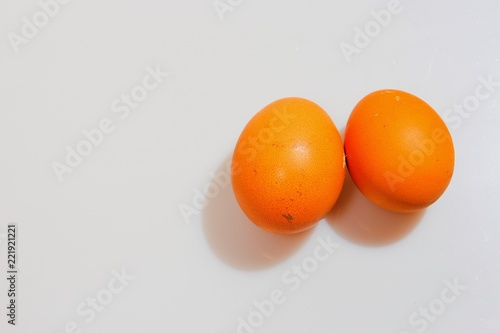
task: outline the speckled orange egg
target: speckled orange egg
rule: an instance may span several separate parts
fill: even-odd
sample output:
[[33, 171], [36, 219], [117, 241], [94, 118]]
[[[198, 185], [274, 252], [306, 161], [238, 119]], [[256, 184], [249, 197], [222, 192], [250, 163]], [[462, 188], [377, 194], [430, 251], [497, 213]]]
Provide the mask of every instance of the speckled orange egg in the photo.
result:
[[258, 226], [271, 232], [285, 234], [297, 233], [313, 226], [328, 213], [338, 198], [344, 181], [345, 169], [343, 146], [338, 130], [328, 114], [320, 106], [306, 99], [295, 97], [291, 97], [278, 100], [266, 106], [251, 119], [242, 131], [235, 148], [232, 160], [232, 187], [238, 203], [248, 218]]
[[355, 184], [369, 200], [386, 209], [398, 212], [409, 212], [419, 210], [432, 204], [444, 193], [452, 177], [454, 169], [454, 147], [450, 133], [444, 122], [433, 108], [421, 99], [407, 92], [396, 90], [380, 90], [369, 94], [356, 105], [350, 116], [346, 127], [344, 143], [348, 170]]

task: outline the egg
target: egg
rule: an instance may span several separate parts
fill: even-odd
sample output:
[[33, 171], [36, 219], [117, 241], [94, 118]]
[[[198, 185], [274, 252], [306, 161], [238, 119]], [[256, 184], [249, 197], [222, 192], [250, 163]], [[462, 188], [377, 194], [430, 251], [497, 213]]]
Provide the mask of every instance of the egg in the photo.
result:
[[395, 212], [408, 212], [420, 210], [434, 203], [444, 193], [453, 176], [455, 155], [452, 137], [446, 125], [437, 112], [423, 100], [407, 92], [396, 90], [379, 90], [369, 94], [359, 101], [350, 114], [345, 131], [344, 145], [348, 170], [353, 182], [368, 199], [379, 206]]
[[256, 225], [268, 231], [281, 234], [290, 234], [303, 231], [313, 226], [329, 212], [339, 196], [345, 176], [345, 164], [343, 147], [340, 135], [330, 116], [320, 106], [309, 100], [297, 97], [287, 97], [271, 103], [255, 114], [244, 128], [236, 144], [232, 159], [231, 176], [232, 186], [236, 199], [246, 216]]

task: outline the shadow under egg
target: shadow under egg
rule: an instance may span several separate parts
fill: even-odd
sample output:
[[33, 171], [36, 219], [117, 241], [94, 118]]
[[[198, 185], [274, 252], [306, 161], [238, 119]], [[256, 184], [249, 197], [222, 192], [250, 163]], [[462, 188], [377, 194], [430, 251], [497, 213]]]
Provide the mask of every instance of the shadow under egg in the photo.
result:
[[425, 210], [409, 213], [398, 213], [386, 210], [370, 202], [356, 187], [348, 173], [346, 173], [345, 182], [340, 196], [337, 202], [333, 208], [325, 218], [331, 227], [340, 235], [346, 239], [358, 244], [368, 246], [382, 246], [397, 242], [409, 234], [416, 226], [424, 215]]

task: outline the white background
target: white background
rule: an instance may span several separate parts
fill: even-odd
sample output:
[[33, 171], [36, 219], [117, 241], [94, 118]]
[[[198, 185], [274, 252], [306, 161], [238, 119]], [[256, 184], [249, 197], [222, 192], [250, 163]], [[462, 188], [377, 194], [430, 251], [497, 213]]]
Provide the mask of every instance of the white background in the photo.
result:
[[[354, 45], [355, 30], [374, 20], [370, 12], [387, 8], [388, 1], [236, 1], [220, 18], [211, 1], [88, 0], [59, 5], [59, 12], [15, 50], [7, 35], [12, 32], [22, 37], [23, 21], [41, 10], [38, 1], [0, 1], [0, 160], [0, 234], [5, 235], [8, 223], [18, 223], [18, 315], [16, 327], [7, 324], [7, 280], [0, 281], [0, 332], [64, 332], [67, 323], [76, 322], [75, 332], [237, 332], [238, 316], [246, 320], [255, 308], [254, 302], [268, 299], [273, 288], [281, 290], [287, 299], [251, 331], [270, 332], [500, 332], [500, 151], [500, 86], [472, 112], [448, 122], [455, 143], [457, 168], [449, 188], [437, 203], [420, 213], [401, 216], [384, 211], [367, 202], [347, 178], [344, 191], [333, 211], [312, 230], [295, 236], [274, 236], [254, 227], [239, 209], [227, 185], [198, 212], [184, 219], [179, 207], [192, 206], [196, 193], [212, 182], [212, 173], [223, 172], [241, 130], [254, 113], [275, 99], [290, 96], [307, 97], [323, 107], [342, 131], [353, 106], [369, 92], [384, 88], [404, 89], [428, 101], [443, 117], [454, 105], [472, 101], [480, 77], [500, 82], [500, 3], [496, 0], [466, 1], [401, 0], [401, 12], [348, 61], [339, 47], [344, 42]], [[81, 131], [96, 128], [103, 117], [111, 119], [116, 129], [59, 183], [51, 165], [55, 161], [64, 163], [67, 145], [74, 148], [84, 137]], [[141, 83], [148, 66], [170, 73], [124, 121], [111, 111], [111, 103]], [[288, 270], [314, 254], [318, 237], [341, 245], [293, 292], [283, 278]], [[90, 298], [105, 294], [114, 272], [123, 271], [135, 278], [91, 319], [76, 312]], [[438, 305], [447, 280], [468, 288], [442, 309]], [[423, 324], [409, 323], [411, 315], [433, 303], [441, 313]], [[6, 275], [6, 240], [0, 239], [1, 275]]]

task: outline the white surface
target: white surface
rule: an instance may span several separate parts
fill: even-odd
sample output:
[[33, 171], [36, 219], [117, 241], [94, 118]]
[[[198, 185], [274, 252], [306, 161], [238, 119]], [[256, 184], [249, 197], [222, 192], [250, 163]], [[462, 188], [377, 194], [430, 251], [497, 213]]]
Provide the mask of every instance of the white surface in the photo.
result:
[[[237, 332], [238, 317], [246, 318], [255, 308], [254, 302], [268, 298], [274, 289], [281, 290], [286, 299], [254, 332], [500, 332], [500, 189], [499, 126], [500, 86], [459, 124], [448, 120], [456, 149], [456, 173], [444, 197], [420, 215], [396, 216], [371, 206], [348, 181], [342, 199], [330, 215], [309, 232], [290, 237], [269, 235], [253, 226], [243, 216], [227, 186], [188, 224], [179, 211], [180, 204], [192, 205], [195, 189], [202, 191], [230, 157], [240, 131], [253, 114], [273, 100], [287, 96], [303, 96], [321, 105], [342, 130], [353, 107], [367, 93], [384, 87], [406, 90], [428, 101], [444, 117], [446, 111], [474, 94], [480, 76], [500, 81], [500, 6], [498, 1], [401, 1], [402, 11], [348, 63], [339, 48], [342, 42], [353, 43], [354, 29], [371, 21], [370, 11], [386, 8], [389, 1], [230, 1], [236, 6], [220, 20], [211, 1], [70, 1], [16, 54], [6, 35], [10, 32], [21, 34], [22, 16], [30, 18], [41, 9], [36, 1], [4, 1], [0, 3], [1, 38], [0, 59], [0, 235], [12, 221], [18, 224], [19, 245], [18, 326], [6, 324], [7, 284], [3, 277], [0, 284], [0, 332], [63, 332], [70, 321], [79, 326], [66, 332]], [[80, 131], [97, 127], [102, 118], [109, 118], [116, 128], [61, 184], [50, 166], [53, 161], [64, 162], [66, 145], [74, 147], [84, 138]], [[171, 74], [123, 121], [111, 109], [112, 102], [142, 82], [148, 66]], [[311, 264], [318, 237], [341, 245], [293, 292], [294, 283], [285, 282], [288, 270], [305, 260]], [[76, 311], [89, 297], [104, 296], [115, 271], [123, 270], [136, 277], [93, 319]], [[439, 300], [448, 282], [456, 280], [468, 288], [441, 310]], [[425, 324], [408, 322], [412, 314], [431, 304], [444, 312]], [[6, 243], [0, 238], [1, 275], [6, 271]]]

